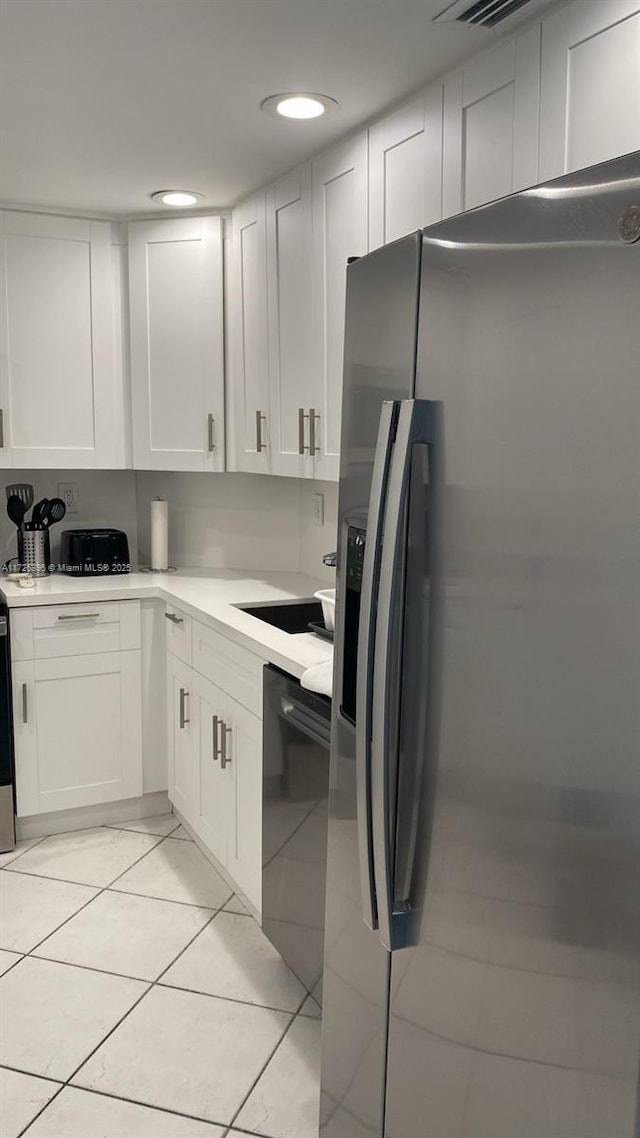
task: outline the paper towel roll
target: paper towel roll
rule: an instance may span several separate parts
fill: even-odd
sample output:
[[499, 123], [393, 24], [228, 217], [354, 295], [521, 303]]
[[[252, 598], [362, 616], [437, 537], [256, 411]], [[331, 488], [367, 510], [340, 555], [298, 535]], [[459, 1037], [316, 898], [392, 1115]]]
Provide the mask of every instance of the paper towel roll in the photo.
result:
[[151, 568], [155, 570], [166, 571], [168, 567], [168, 501], [161, 499], [156, 499], [151, 501]]

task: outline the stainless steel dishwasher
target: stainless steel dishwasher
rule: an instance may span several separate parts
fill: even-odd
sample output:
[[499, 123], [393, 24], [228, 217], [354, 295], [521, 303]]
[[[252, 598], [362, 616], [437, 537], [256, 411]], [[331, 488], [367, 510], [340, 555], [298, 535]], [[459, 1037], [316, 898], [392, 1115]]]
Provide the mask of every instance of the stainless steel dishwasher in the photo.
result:
[[304, 690], [296, 679], [270, 665], [264, 668], [263, 879], [262, 927], [265, 933], [297, 976], [320, 1004], [323, 966], [331, 706], [330, 698]]

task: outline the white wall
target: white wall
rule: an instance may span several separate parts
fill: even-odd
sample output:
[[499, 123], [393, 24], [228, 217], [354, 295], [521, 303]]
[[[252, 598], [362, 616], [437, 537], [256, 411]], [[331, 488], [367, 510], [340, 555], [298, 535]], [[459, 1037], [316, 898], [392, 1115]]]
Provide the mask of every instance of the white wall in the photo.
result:
[[[322, 565], [322, 555], [337, 550], [337, 519], [338, 485], [333, 482], [320, 482], [300, 481], [300, 558], [299, 567], [301, 572], [327, 581], [331, 585], [335, 578], [335, 571]], [[324, 525], [320, 528], [313, 523], [313, 495], [320, 492], [324, 498]]]
[[7, 516], [5, 486], [16, 483], [31, 483], [34, 487], [35, 503], [41, 498], [57, 496], [59, 482], [76, 482], [79, 488], [77, 513], [66, 515], [62, 522], [52, 527], [50, 532], [52, 561], [58, 561], [61, 531], [68, 528], [73, 529], [89, 526], [121, 528], [128, 534], [131, 561], [137, 562], [137, 520], [134, 471], [78, 471], [14, 470], [4, 472], [0, 490], [0, 559], [2, 563], [17, 555], [16, 529]]
[[[128, 535], [132, 564], [149, 562], [149, 501], [158, 494], [170, 501], [170, 562], [184, 567], [265, 569], [298, 571], [331, 583], [335, 573], [322, 565], [322, 554], [336, 549], [337, 484], [329, 482], [310, 482], [294, 479], [244, 474], [168, 473], [122, 471], [5, 471], [0, 488], [0, 564], [17, 555], [16, 530], [6, 515], [5, 485], [24, 481], [34, 485], [35, 500], [58, 495], [58, 482], [75, 482], [79, 485], [78, 512], [66, 516], [62, 523], [51, 528], [52, 561], [58, 561], [61, 530], [68, 528], [107, 526], [123, 529]], [[324, 525], [320, 528], [313, 523], [313, 496], [317, 491], [324, 495]]]
[[[166, 497], [169, 502], [169, 550], [171, 563], [190, 568], [225, 569], [290, 569], [331, 581], [334, 574], [322, 566], [321, 555], [335, 549], [337, 487], [332, 483], [304, 483], [294, 478], [274, 478], [258, 475], [153, 472], [139, 470], [136, 476], [138, 510], [138, 541], [141, 563], [147, 563], [149, 558], [149, 514], [151, 497]], [[316, 487], [325, 495], [325, 527], [312, 526], [312, 494]]]
[[[171, 564], [196, 568], [235, 568], [300, 571], [327, 581], [333, 580], [333, 572], [322, 566], [321, 554], [335, 549], [337, 486], [331, 483], [308, 483], [293, 479], [236, 473], [219, 474], [197, 473], [139, 472], [135, 475], [138, 513], [138, 541], [141, 562], [148, 563], [150, 502], [156, 495], [169, 500], [169, 543]], [[314, 526], [312, 519], [312, 495], [316, 488], [325, 494], [325, 523], [323, 527]]]

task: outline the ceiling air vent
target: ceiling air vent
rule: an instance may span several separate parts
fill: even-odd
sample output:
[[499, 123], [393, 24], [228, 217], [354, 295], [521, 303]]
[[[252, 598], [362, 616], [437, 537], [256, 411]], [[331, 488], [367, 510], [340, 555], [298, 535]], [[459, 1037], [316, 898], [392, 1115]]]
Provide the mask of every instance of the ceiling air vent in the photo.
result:
[[457, 0], [435, 18], [433, 22], [446, 22], [455, 21], [478, 27], [493, 28], [517, 12], [531, 2], [531, 0], [477, 0], [469, 5], [469, 0]]

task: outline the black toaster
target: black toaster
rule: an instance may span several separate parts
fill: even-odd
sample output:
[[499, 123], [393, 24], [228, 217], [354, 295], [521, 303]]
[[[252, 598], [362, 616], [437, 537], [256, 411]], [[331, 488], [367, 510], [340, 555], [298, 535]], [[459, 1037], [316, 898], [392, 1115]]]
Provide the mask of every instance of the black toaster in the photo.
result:
[[124, 531], [106, 528], [62, 530], [60, 560], [63, 572], [71, 575], [84, 576], [127, 573], [131, 570], [127, 535]]

